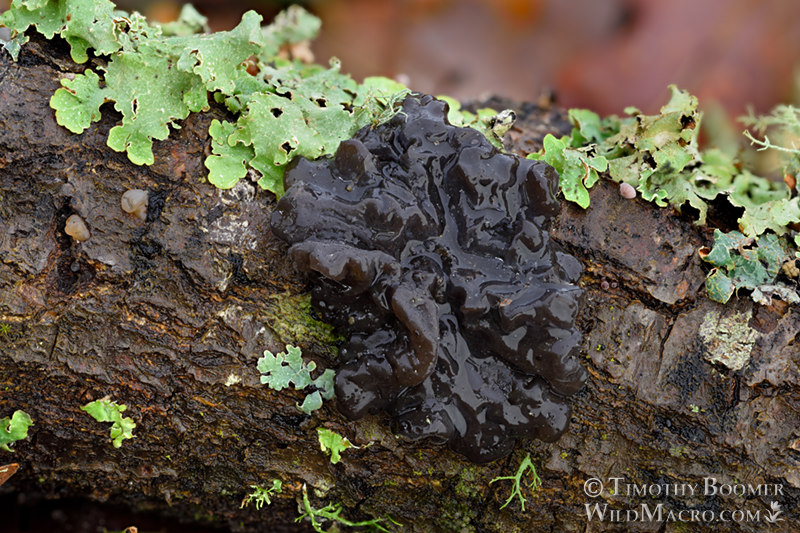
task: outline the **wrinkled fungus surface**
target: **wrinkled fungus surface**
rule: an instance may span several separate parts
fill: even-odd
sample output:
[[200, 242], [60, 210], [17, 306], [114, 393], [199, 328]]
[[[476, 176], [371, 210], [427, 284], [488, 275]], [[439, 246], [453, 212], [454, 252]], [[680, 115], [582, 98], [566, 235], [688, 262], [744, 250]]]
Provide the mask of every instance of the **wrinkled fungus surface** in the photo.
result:
[[447, 104], [428, 96], [412, 95], [404, 100], [402, 111], [387, 123], [358, 131], [353, 138], [342, 143], [333, 157], [314, 161], [296, 159], [285, 174], [286, 195], [280, 200], [271, 220], [274, 233], [290, 243], [290, 258], [313, 280], [312, 302], [321, 315], [348, 338], [340, 352], [343, 365], [336, 372], [335, 388], [339, 409], [352, 420], [384, 409], [394, 420], [394, 431], [409, 438], [435, 437], [475, 462], [491, 461], [510, 452], [517, 437], [535, 437], [549, 442], [557, 439], [567, 427], [571, 412], [566, 397], [581, 388], [586, 376], [575, 354], [581, 338], [574, 324], [581, 291], [574, 285], [582, 270], [577, 260], [554, 249], [544, 228], [560, 206], [554, 197], [557, 175], [549, 165], [500, 153], [476, 130], [451, 126], [446, 120]]

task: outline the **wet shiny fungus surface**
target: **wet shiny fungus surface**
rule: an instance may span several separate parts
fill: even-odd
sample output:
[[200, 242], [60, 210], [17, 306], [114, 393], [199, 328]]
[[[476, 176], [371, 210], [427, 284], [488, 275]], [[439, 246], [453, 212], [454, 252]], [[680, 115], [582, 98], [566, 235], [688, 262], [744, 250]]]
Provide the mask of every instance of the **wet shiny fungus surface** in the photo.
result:
[[286, 193], [272, 215], [273, 232], [290, 243], [290, 258], [313, 280], [312, 301], [321, 316], [346, 336], [334, 384], [339, 408], [351, 420], [382, 410], [393, 418], [395, 432], [410, 438], [435, 437], [475, 462], [491, 461], [510, 452], [517, 437], [536, 437], [545, 441], [554, 441], [566, 430], [571, 412], [566, 397], [581, 388], [586, 376], [575, 354], [581, 338], [574, 324], [581, 291], [575, 284], [581, 269], [577, 260], [554, 249], [544, 228], [559, 208], [554, 193], [558, 176], [549, 165], [500, 153], [476, 130], [451, 126], [446, 120], [447, 104], [428, 96], [412, 95], [405, 99], [401, 113], [385, 124], [360, 130], [353, 138], [342, 143], [333, 157], [315, 161], [297, 159], [285, 174]]

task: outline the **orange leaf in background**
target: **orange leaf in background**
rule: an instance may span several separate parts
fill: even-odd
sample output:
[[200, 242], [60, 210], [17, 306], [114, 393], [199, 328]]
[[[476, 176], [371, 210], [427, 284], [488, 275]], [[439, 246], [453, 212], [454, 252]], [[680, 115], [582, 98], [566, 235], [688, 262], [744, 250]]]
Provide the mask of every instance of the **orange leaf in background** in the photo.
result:
[[12, 463], [0, 467], [0, 486], [4, 484], [7, 480], [17, 472], [19, 465], [16, 463]]
[[500, 18], [504, 20], [506, 24], [513, 27], [522, 28], [532, 26], [542, 16], [543, 6], [542, 0], [484, 0], [485, 3], [496, 11]]

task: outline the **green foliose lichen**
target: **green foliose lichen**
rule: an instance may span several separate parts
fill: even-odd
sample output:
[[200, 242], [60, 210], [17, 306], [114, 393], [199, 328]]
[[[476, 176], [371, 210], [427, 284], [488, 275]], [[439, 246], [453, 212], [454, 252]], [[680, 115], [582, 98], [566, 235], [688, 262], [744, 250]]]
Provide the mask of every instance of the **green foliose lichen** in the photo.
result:
[[121, 123], [110, 130], [107, 143], [112, 149], [126, 153], [133, 164], [153, 164], [153, 141], [166, 139], [190, 113], [209, 109], [209, 94], [235, 114], [235, 121], [211, 125], [212, 151], [206, 162], [212, 184], [229, 189], [252, 168], [260, 174], [259, 185], [279, 196], [283, 193], [282, 175], [285, 165], [297, 155], [314, 158], [334, 152], [340, 141], [350, 137], [359, 128], [392, 114], [393, 94], [408, 90], [395, 82], [373, 78], [361, 85], [339, 71], [338, 61], [333, 60], [329, 68], [284, 58], [280, 53], [283, 47], [311, 39], [319, 28], [319, 20], [298, 6], [291, 7], [271, 24], [261, 27], [261, 15], [249, 10], [233, 30], [205, 34], [206, 20], [192, 8], [184, 9], [178, 22], [162, 25], [149, 23], [139, 14], [120, 11], [108, 0], [14, 0], [0, 21], [12, 30], [14, 38], [6, 47], [15, 58], [25, 40], [24, 33], [31, 26], [49, 39], [58, 34], [70, 44], [73, 59], [79, 63], [87, 62], [90, 48], [100, 61], [72, 79], [65, 79], [50, 101], [59, 124], [78, 134], [100, 119], [100, 106], [109, 101], [122, 115]]
[[13, 413], [11, 417], [5, 417], [0, 420], [0, 450], [14, 453], [10, 445], [17, 441], [27, 438], [28, 429], [34, 424], [31, 418], [25, 411], [18, 410]]
[[625, 109], [626, 115], [601, 118], [594, 112], [583, 109], [571, 109], [568, 116], [575, 127], [570, 135], [557, 140], [551, 135], [545, 138], [543, 151], [528, 157], [546, 160], [561, 173], [560, 186], [566, 198], [584, 207], [589, 205], [588, 189], [597, 181], [599, 172], [614, 181], [626, 183], [636, 189], [641, 197], [662, 207], [670, 205], [679, 210], [687, 204], [697, 211], [697, 224], [705, 224], [710, 201], [718, 197], [727, 199], [732, 206], [745, 208], [739, 221], [742, 231], [749, 236], [756, 236], [768, 230], [781, 234], [788, 232], [787, 224], [800, 222], [800, 207], [787, 186], [755, 175], [743, 168], [735, 156], [717, 149], [699, 150], [699, 137], [702, 114], [699, 110], [697, 98], [673, 85], [669, 89], [672, 96], [656, 115], [646, 115], [634, 107]]
[[326, 369], [315, 378], [311, 377], [316, 369], [316, 364], [313, 360], [307, 363], [302, 359], [300, 348], [287, 344], [285, 352], [274, 354], [268, 350], [264, 352], [263, 357], [258, 360], [257, 369], [261, 374], [260, 381], [276, 391], [280, 391], [291, 386], [296, 390], [310, 389], [302, 403], [296, 406], [304, 413], [309, 414], [322, 406], [323, 400], [331, 400], [334, 395], [334, 370]]
[[127, 406], [112, 401], [108, 397], [91, 402], [80, 408], [85, 411], [98, 422], [108, 422], [112, 423], [110, 434], [114, 448], [120, 448], [123, 440], [134, 438], [132, 432], [136, 425], [134, 421], [128, 417], [123, 417], [122, 413], [127, 410]]
[[[153, 142], [166, 139], [191, 113], [209, 110], [210, 99], [226, 106], [234, 118], [229, 121], [213, 121], [208, 133], [212, 139], [211, 152], [205, 160], [209, 181], [219, 188], [231, 188], [252, 169], [258, 174], [258, 185], [280, 197], [283, 193], [283, 173], [287, 164], [297, 156], [315, 158], [335, 152], [340, 142], [352, 136], [359, 128], [387, 120], [399, 110], [400, 97], [409, 91], [404, 85], [382, 77], [368, 77], [360, 84], [341, 72], [339, 62], [334, 57], [327, 67], [294, 59], [285, 52], [317, 36], [321, 21], [297, 5], [279, 14], [271, 24], [262, 26], [262, 17], [253, 11], [246, 12], [234, 30], [209, 33], [207, 20], [190, 6], [184, 7], [178, 20], [167, 24], [150, 23], [138, 13], [123, 12], [108, 0], [14, 0], [0, 22], [12, 30], [12, 39], [5, 47], [15, 60], [27, 39], [24, 32], [31, 27], [49, 39], [58, 34], [69, 43], [74, 61], [87, 63], [90, 49], [98, 60], [71, 79], [64, 79], [50, 101], [58, 123], [76, 134], [82, 132], [101, 118], [100, 106], [109, 101], [122, 116], [121, 123], [111, 129], [106, 143], [114, 150], [126, 153], [133, 164], [154, 164]], [[500, 142], [485, 117], [454, 110], [454, 116], [484, 133], [495, 143]]]
[[765, 234], [758, 238], [748, 237], [739, 232], [734, 231], [727, 233], [715, 230], [713, 248], [700, 250], [700, 257], [713, 267], [706, 280], [706, 288], [709, 298], [724, 304], [740, 289], [749, 290], [753, 300], [762, 305], [770, 305], [774, 296], [794, 305], [800, 303], [796, 281], [792, 284], [787, 277], [779, 276], [783, 265], [792, 260], [792, 249], [785, 239], [773, 234]]
[[331, 464], [337, 464], [341, 459], [341, 453], [349, 448], [359, 448], [354, 445], [346, 438], [331, 430], [321, 427], [317, 427], [318, 439], [320, 445], [321, 451], [329, 455]]
[[[785, 183], [758, 176], [743, 166], [734, 153], [715, 148], [701, 150], [699, 140], [702, 117], [695, 96], [670, 85], [671, 98], [656, 115], [646, 115], [635, 108], [627, 108], [623, 117], [614, 115], [602, 118], [592, 111], [581, 109], [570, 109], [569, 117], [574, 127], [570, 135], [557, 139], [551, 135], [545, 136], [543, 150], [527, 157], [545, 160], [560, 172], [560, 188], [565, 198], [587, 208], [590, 202], [589, 189], [602, 177], [629, 185], [642, 198], [662, 207], [670, 205], [679, 211], [689, 206], [697, 216], [697, 224], [705, 224], [712, 199], [720, 206], [727, 202], [729, 211], [742, 213], [738, 219], [739, 232], [716, 232], [714, 247], [706, 260], [713, 265], [706, 284], [709, 298], [724, 303], [740, 288], [748, 289], [758, 303], [769, 304], [774, 296], [794, 304], [800, 302], [796, 283], [789, 283], [777, 277], [777, 273], [790, 255], [798, 253], [789, 244], [793, 238], [796, 246], [800, 239], [794, 232], [800, 222], [800, 191], [797, 186], [800, 169], [800, 149], [772, 143], [765, 132], [768, 128], [777, 129], [781, 139], [796, 139], [800, 132], [800, 110], [790, 106], [779, 106], [767, 117], [748, 116], [741, 119], [765, 137], [761, 141], [746, 132], [747, 137], [762, 149], [773, 149], [783, 156]], [[752, 252], [742, 249], [730, 253], [727, 261], [717, 262], [733, 241], [738, 245], [748, 240], [759, 243]]]

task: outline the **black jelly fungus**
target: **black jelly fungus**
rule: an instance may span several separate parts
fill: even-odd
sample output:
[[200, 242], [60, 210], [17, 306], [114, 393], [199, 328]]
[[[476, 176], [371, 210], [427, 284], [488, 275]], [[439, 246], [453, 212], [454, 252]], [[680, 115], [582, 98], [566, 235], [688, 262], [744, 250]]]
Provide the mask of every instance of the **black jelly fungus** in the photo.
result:
[[429, 96], [409, 95], [396, 117], [381, 125], [364, 128], [342, 143], [333, 157], [313, 161], [297, 158], [285, 173], [285, 192], [271, 218], [273, 232], [291, 244], [289, 254], [299, 270], [311, 276], [314, 308], [348, 338], [340, 352], [343, 364], [336, 372], [335, 389], [339, 409], [351, 420], [384, 409], [393, 419], [395, 432], [410, 438], [435, 437], [477, 463], [494, 460], [510, 452], [517, 437], [533, 437], [553, 442], [565, 431], [571, 415], [566, 397], [583, 387], [586, 375], [576, 355], [582, 337], [574, 324], [581, 293], [576, 283], [582, 268], [576, 259], [554, 248], [545, 227], [560, 207], [555, 197], [558, 176], [550, 165], [500, 153], [476, 130], [451, 126], [446, 118], [447, 104]]

